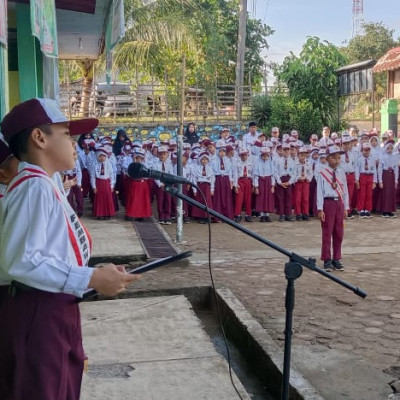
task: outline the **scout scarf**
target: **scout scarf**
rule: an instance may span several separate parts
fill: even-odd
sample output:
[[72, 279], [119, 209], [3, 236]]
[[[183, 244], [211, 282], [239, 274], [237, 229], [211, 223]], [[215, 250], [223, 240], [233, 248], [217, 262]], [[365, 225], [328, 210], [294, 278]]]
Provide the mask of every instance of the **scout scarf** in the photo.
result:
[[55, 196], [61, 205], [63, 209], [67, 225], [69, 238], [76, 260], [78, 266], [87, 266], [90, 256], [92, 244], [90, 234], [81, 222], [70, 205], [65, 195], [61, 194], [53, 180], [42, 170], [31, 167], [26, 167], [20, 171], [9, 185], [6, 193], [9, 193], [26, 180], [34, 178], [40, 178], [45, 180], [52, 186]]
[[333, 181], [334, 176], [333, 172], [326, 168], [323, 168], [320, 173], [324, 178], [336, 192], [341, 201], [343, 201], [344, 193], [343, 185], [337, 180]]

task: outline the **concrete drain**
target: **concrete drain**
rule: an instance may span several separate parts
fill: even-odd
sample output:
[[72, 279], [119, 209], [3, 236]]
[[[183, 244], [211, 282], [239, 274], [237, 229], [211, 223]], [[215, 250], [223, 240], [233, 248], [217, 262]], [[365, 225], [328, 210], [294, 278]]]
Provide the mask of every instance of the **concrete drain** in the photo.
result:
[[116, 364], [89, 365], [88, 376], [92, 378], [128, 378], [130, 377], [129, 373], [135, 370], [129, 363], [114, 363]]

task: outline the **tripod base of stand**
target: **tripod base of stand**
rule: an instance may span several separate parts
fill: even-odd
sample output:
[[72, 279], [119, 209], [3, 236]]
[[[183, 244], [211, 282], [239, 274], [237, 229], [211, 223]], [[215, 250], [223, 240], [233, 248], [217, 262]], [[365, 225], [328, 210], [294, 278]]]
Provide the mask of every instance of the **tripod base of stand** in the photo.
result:
[[286, 311], [285, 330], [284, 360], [283, 370], [282, 391], [281, 400], [289, 400], [290, 378], [291, 343], [292, 339], [293, 313], [295, 300], [295, 287], [294, 282], [302, 275], [303, 269], [301, 264], [291, 260], [285, 264], [285, 276], [287, 280], [285, 307]]

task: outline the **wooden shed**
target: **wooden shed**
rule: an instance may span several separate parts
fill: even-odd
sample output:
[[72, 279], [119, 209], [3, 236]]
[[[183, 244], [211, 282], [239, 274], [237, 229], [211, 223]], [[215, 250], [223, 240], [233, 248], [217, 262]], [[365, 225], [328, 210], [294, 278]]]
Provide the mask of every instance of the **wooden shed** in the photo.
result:
[[382, 57], [378, 61], [374, 67], [372, 72], [377, 73], [387, 71], [388, 76], [387, 93], [387, 99], [400, 99], [400, 47], [397, 47], [390, 50]]

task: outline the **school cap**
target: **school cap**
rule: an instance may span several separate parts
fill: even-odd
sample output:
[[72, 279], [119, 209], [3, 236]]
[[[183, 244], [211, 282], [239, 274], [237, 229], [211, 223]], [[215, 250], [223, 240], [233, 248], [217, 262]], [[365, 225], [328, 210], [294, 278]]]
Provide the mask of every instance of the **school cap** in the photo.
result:
[[221, 132], [225, 132], [226, 131], [230, 132], [230, 129], [227, 127], [223, 127], [221, 130]]
[[348, 143], [350, 143], [352, 140], [350, 136], [343, 136], [342, 138], [342, 142], [343, 144]]
[[271, 130], [271, 132], [279, 132], [279, 128], [277, 127], [273, 127]]
[[304, 146], [299, 148], [299, 153], [307, 153], [308, 151], [308, 149]]
[[260, 149], [260, 153], [263, 154], [270, 154], [271, 151], [269, 147], [265, 146], [264, 146]]
[[336, 145], [330, 145], [327, 149], [327, 156], [339, 153], [339, 154], [343, 154], [344, 153], [340, 147]]
[[106, 156], [107, 158], [111, 155], [110, 154], [104, 147], [101, 147], [96, 150], [96, 154], [97, 156], [102, 155]]
[[208, 152], [203, 152], [198, 155], [198, 160], [201, 161], [201, 159], [206, 158], [209, 160], [210, 160], [210, 156]]
[[371, 145], [369, 142], [364, 142], [362, 145], [362, 150], [369, 149], [371, 149], [372, 146]]
[[390, 145], [394, 146], [395, 144], [394, 140], [387, 140], [384, 146], [385, 148]]
[[158, 153], [168, 153], [169, 150], [168, 149], [166, 146], [160, 146], [158, 149]]
[[249, 153], [249, 151], [247, 149], [243, 148], [239, 150], [239, 155], [248, 155]]
[[89, 118], [70, 121], [63, 113], [55, 100], [44, 98], [33, 98], [17, 105], [4, 117], [1, 123], [1, 130], [4, 136], [5, 140], [9, 143], [12, 138], [17, 134], [27, 129], [48, 124], [65, 123], [69, 123], [69, 130], [71, 136], [88, 133], [95, 129], [98, 125], [99, 121], [95, 118]]

